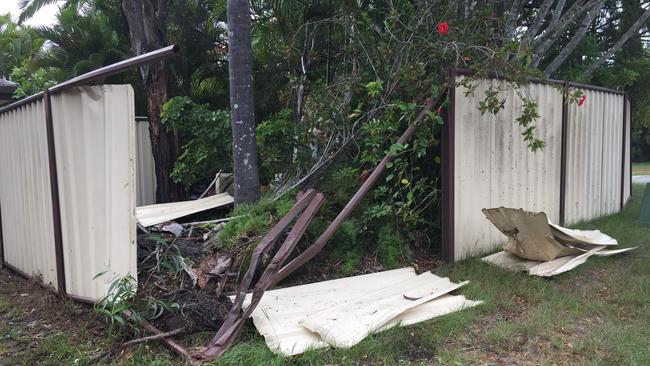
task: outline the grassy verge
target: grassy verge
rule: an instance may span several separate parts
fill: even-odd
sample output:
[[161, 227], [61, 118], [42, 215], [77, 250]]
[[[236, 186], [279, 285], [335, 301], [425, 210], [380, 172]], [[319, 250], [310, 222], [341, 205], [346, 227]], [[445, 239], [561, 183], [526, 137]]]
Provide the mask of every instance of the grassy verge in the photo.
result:
[[632, 174], [635, 175], [650, 175], [650, 162], [640, 162], [636, 163], [632, 163]]
[[634, 197], [629, 206], [621, 213], [578, 225], [579, 228], [598, 229], [617, 238], [622, 247], [641, 245], [639, 249], [628, 255], [606, 258], [594, 258], [575, 270], [554, 279], [544, 279], [506, 271], [486, 265], [475, 259], [441, 267], [436, 274], [448, 276], [456, 281], [467, 280], [472, 281], [460, 292], [469, 298], [484, 300], [484, 305], [410, 327], [396, 329], [371, 337], [349, 350], [315, 350], [292, 360], [286, 360], [275, 356], [267, 350], [261, 338], [251, 329], [236, 346], [214, 365], [268, 364], [272, 365], [381, 364], [474, 364], [479, 363], [494, 364], [612, 364], [643, 365], [650, 364], [650, 268], [649, 252], [650, 230], [636, 224], [642, 188], [635, 186]]
[[[650, 229], [636, 224], [642, 192], [642, 186], [635, 186], [633, 200], [623, 212], [576, 226], [581, 228], [598, 229], [618, 239], [622, 247], [642, 246], [631, 254], [607, 258], [592, 258], [584, 265], [555, 279], [543, 279], [506, 271], [486, 265], [475, 259], [440, 267], [435, 274], [449, 276], [453, 281], [471, 280], [460, 292], [471, 299], [483, 300], [486, 304], [414, 326], [394, 329], [370, 337], [351, 349], [329, 349], [312, 351], [293, 359], [283, 359], [271, 353], [253, 327], [248, 324], [237, 345], [213, 365], [266, 365], [453, 364], [562, 364], [646, 365], [650, 363]], [[87, 327], [77, 327], [63, 332], [52, 330], [34, 334], [30, 330], [29, 304], [17, 304], [7, 291], [0, 290], [0, 359], [10, 357], [11, 363], [87, 364], [100, 349], [116, 344], [120, 340], [89, 340]], [[155, 342], [116, 352], [103, 362], [128, 365], [173, 365], [180, 361]], [[75, 318], [67, 322], [74, 326]]]

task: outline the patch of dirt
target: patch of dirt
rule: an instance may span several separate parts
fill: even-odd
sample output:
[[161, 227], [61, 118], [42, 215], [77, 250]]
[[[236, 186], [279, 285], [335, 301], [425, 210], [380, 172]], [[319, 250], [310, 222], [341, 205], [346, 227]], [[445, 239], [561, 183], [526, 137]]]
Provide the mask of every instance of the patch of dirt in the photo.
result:
[[32, 360], [39, 355], [33, 354], [35, 346], [44, 340], [48, 335], [56, 332], [69, 334], [72, 339], [76, 333], [80, 341], [88, 341], [88, 337], [95, 337], [100, 341], [105, 341], [103, 321], [94, 312], [92, 308], [86, 305], [77, 304], [60, 298], [50, 290], [44, 288], [35, 281], [29, 281], [6, 269], [0, 269], [0, 360], [0, 364], [9, 364], [24, 363], [22, 358], [28, 355]]

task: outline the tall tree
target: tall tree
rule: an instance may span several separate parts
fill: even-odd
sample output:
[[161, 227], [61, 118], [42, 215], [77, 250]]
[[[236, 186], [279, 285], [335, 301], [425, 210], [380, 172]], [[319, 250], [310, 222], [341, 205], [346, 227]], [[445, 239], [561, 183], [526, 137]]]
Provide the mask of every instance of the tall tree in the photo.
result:
[[[163, 61], [141, 67], [139, 71], [145, 90], [149, 123], [149, 129], [155, 163], [157, 189], [156, 196], [157, 202], [165, 202], [178, 200], [182, 198], [182, 187], [172, 182], [170, 178], [174, 163], [178, 155], [178, 141], [174, 133], [170, 133], [162, 126], [160, 116], [163, 105], [169, 97], [169, 85], [168, 72]], [[168, 6], [167, 0], [122, 0], [121, 7], [128, 26], [131, 49], [136, 56], [161, 48], [165, 46], [165, 28]]]
[[640, 28], [646, 24], [646, 22], [650, 17], [650, 5], [641, 15], [621, 36], [616, 43], [605, 52], [602, 56], [597, 59], [583, 72], [582, 77], [584, 79], [588, 77], [599, 67], [621, 49], [626, 42], [633, 36], [637, 34]]
[[227, 7], [228, 45], [229, 65], [230, 97], [233, 143], [233, 157], [235, 196], [235, 202], [240, 203], [259, 200], [260, 188], [257, 157], [256, 138], [256, 126], [254, 114], [252, 64], [251, 23], [249, 0], [227, 0]]

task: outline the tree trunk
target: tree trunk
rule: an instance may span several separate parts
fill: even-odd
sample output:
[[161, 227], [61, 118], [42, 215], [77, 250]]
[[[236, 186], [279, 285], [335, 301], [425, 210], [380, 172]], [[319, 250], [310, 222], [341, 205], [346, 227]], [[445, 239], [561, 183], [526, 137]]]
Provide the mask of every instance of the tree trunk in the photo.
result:
[[524, 4], [524, 0], [514, 0], [514, 1], [508, 15], [505, 26], [505, 33], [504, 35], [505, 41], [510, 41], [514, 38], [517, 27], [518, 20], [522, 9]]
[[586, 79], [588, 77], [599, 67], [607, 60], [613, 56], [646, 22], [650, 16], [650, 5], [648, 8], [636, 21], [606, 53], [600, 57], [595, 61], [585, 70], [581, 76], [582, 79]]
[[604, 0], [586, 14], [582, 23], [572, 38], [569, 42], [556, 57], [546, 68], [543, 73], [546, 78], [551, 77], [556, 70], [560, 67], [583, 39], [589, 27], [600, 11], [604, 3]]
[[[168, 74], [163, 62], [143, 66], [139, 70], [144, 86], [147, 103], [147, 111], [149, 122], [149, 129], [155, 165], [156, 179], [157, 186], [156, 199], [158, 203], [182, 200], [183, 196], [182, 186], [172, 183], [170, 175], [178, 154], [178, 144], [177, 137], [172, 133], [167, 132], [161, 123], [160, 115], [163, 104], [168, 100]], [[167, 14], [167, 0], [122, 0], [121, 4], [122, 12], [129, 29], [129, 35], [132, 51], [138, 55], [164, 47], [164, 26]]]
[[253, 202], [259, 199], [260, 191], [256, 143], [256, 126], [254, 116], [253, 83], [252, 74], [251, 14], [248, 0], [227, 0], [228, 51], [229, 61], [230, 98], [233, 144], [233, 157], [235, 196], [235, 203]]
[[553, 0], [544, 0], [541, 5], [537, 14], [536, 15], [534, 20], [532, 24], [526, 32], [523, 37], [522, 42], [528, 44], [538, 33], [541, 26], [546, 18], [552, 4], [553, 4]]
[[585, 3], [580, 0], [578, 0], [562, 15], [559, 22], [553, 26], [549, 26], [539, 38], [533, 42], [534, 49], [533, 60], [530, 66], [535, 69], [545, 57], [548, 50], [561, 34], [567, 30], [570, 25], [574, 24], [574, 20], [593, 7], [600, 1], [598, 0], [590, 0]]

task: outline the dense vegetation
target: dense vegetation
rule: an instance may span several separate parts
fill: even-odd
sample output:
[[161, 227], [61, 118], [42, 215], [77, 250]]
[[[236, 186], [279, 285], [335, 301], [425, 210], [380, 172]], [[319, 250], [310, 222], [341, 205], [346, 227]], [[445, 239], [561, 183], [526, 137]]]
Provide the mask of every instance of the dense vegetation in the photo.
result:
[[[526, 75], [564, 78], [625, 89], [633, 99], [634, 159], [650, 159], [650, 90], [650, 55], [645, 45], [647, 34], [646, 4], [639, 0], [607, 1], [524, 1], [468, 2], [428, 0], [255, 0], [251, 1], [254, 93], [261, 184], [270, 187], [269, 198], [278, 197], [299, 187], [314, 186], [326, 194], [327, 203], [310, 229], [314, 236], [333, 218], [386, 153], [394, 156], [380, 182], [335, 238], [331, 255], [343, 257], [340, 267], [343, 272], [353, 271], [367, 253], [375, 253], [385, 267], [397, 266], [420, 249], [437, 248], [439, 220], [440, 132], [443, 121], [445, 102], [423, 122], [409, 144], [394, 144], [425, 99], [436, 97], [446, 86], [444, 77], [448, 67], [469, 68], [479, 74], [492, 71], [524, 83]], [[181, 46], [181, 56], [166, 65], [168, 97], [158, 116], [166, 134], [174, 140], [175, 163], [168, 176], [187, 195], [205, 186], [218, 171], [232, 171], [226, 0], [165, 0], [165, 14], [156, 18], [161, 41]], [[134, 51], [123, 0], [72, 0], [63, 2], [55, 26], [35, 28], [17, 25], [8, 15], [0, 18], [0, 55], [3, 73], [20, 84], [16, 97], [23, 97], [66, 79], [132, 55]], [[135, 84], [138, 113], [152, 115], [143, 79], [134, 71], [105, 81]], [[519, 126], [533, 151], [544, 146], [534, 135], [535, 105], [526, 100]], [[496, 91], [480, 106], [485, 113], [498, 110], [501, 100]], [[48, 1], [24, 1], [26, 18]], [[255, 223], [236, 221], [230, 224], [255, 227]]]

